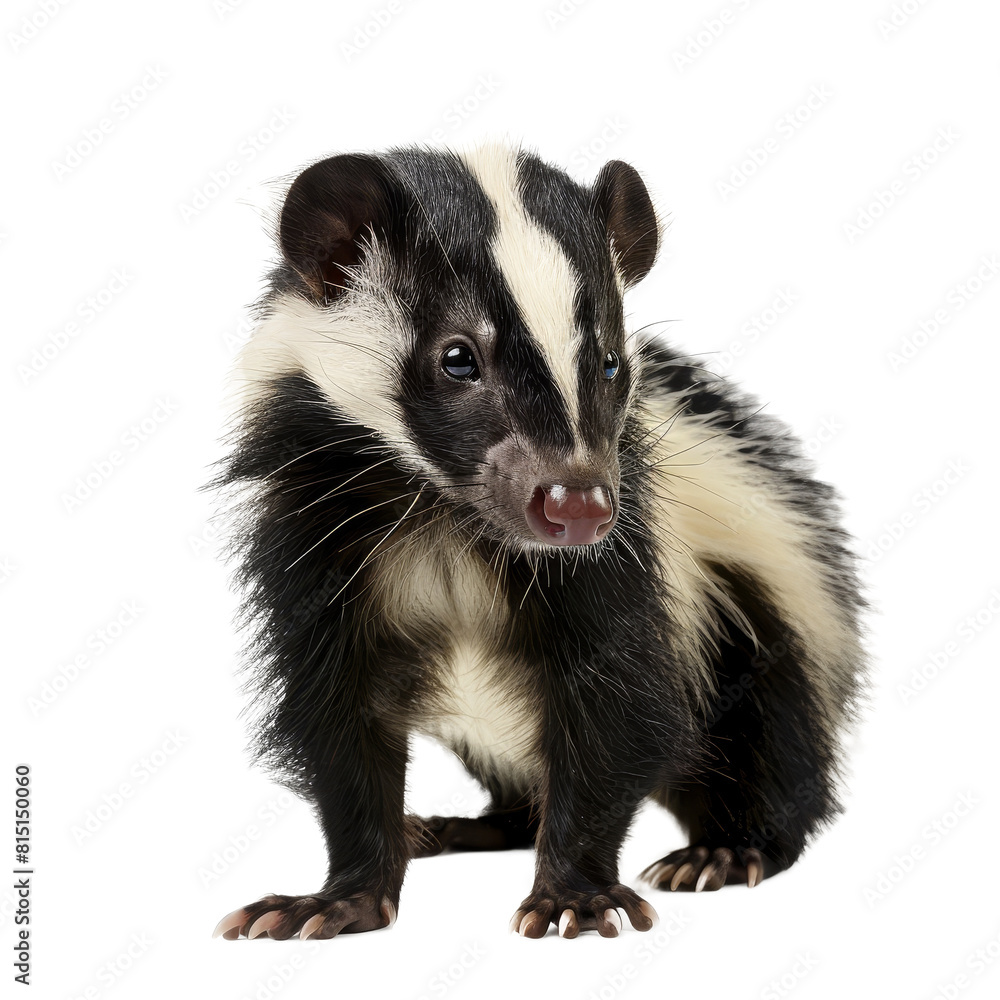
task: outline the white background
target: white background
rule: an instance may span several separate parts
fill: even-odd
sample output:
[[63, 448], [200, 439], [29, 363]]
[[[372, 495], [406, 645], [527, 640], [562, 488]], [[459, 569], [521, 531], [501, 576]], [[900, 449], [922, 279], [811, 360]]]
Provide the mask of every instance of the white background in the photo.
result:
[[[997, 6], [983, 0], [710, 3], [568, 2], [525, 0], [487, 6], [439, 0], [332, 2], [7, 3], [2, 18], [4, 139], [0, 258], [4, 278], [2, 607], [6, 621], [4, 775], [11, 814], [14, 763], [33, 766], [32, 974], [37, 996], [67, 997], [511, 996], [845, 997], [995, 997], [1000, 977], [1000, 908], [997, 904], [997, 625], [995, 377], [998, 305]], [[757, 394], [806, 439], [822, 475], [841, 490], [875, 610], [869, 624], [874, 676], [868, 713], [854, 740], [847, 811], [791, 871], [755, 889], [680, 896], [646, 892], [664, 919], [652, 934], [530, 941], [507, 935], [507, 920], [532, 884], [531, 852], [438, 858], [411, 866], [394, 930], [315, 943], [210, 940], [218, 918], [266, 892], [311, 892], [324, 876], [323, 846], [311, 812], [249, 767], [241, 710], [234, 600], [212, 526], [212, 498], [198, 491], [223, 451], [226, 379], [273, 251], [263, 213], [275, 181], [324, 154], [440, 139], [463, 145], [490, 136], [520, 141], [589, 182], [609, 156], [637, 165], [671, 225], [658, 265], [629, 301], [632, 326], [670, 319], [669, 336]], [[415, 810], [475, 812], [483, 798], [441, 750], [420, 744], [410, 779]], [[667, 813], [646, 808], [622, 854], [625, 879], [683, 841]], [[0, 889], [5, 977], [12, 977], [13, 892]], [[765, 312], [781, 296], [793, 303], [782, 315]]]

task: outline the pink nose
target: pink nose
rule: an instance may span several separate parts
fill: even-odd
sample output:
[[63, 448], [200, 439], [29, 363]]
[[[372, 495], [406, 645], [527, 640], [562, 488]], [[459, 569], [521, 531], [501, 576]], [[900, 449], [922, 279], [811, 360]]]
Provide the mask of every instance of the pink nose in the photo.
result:
[[600, 485], [586, 490], [572, 490], [560, 485], [545, 488], [537, 487], [526, 510], [526, 519], [536, 537], [551, 545], [584, 545], [593, 543], [604, 537], [614, 524], [616, 516], [609, 489]]

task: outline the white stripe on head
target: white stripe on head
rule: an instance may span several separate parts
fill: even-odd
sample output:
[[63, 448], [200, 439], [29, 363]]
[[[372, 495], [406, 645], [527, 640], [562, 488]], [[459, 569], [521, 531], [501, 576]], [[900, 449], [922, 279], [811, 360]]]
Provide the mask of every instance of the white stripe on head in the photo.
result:
[[574, 305], [578, 287], [578, 276], [556, 239], [527, 215], [519, 193], [517, 150], [498, 144], [488, 144], [460, 155], [480, 184], [497, 213], [497, 230], [491, 244], [492, 255], [506, 280], [528, 330], [547, 362], [558, 390], [564, 399], [574, 437], [578, 437], [579, 414], [577, 356], [581, 338], [576, 326]]

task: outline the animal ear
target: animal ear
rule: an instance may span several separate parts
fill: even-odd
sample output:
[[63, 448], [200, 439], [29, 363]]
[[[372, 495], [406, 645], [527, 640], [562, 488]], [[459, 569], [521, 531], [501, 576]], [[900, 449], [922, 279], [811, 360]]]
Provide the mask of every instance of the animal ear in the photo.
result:
[[599, 218], [604, 225], [615, 262], [627, 288], [644, 278], [654, 263], [659, 243], [659, 229], [654, 209], [645, 185], [635, 169], [624, 161], [612, 160], [605, 164], [597, 178], [593, 191], [594, 206]]
[[317, 163], [302, 172], [291, 186], [282, 209], [279, 228], [279, 242], [285, 257], [317, 299], [328, 303], [344, 292], [351, 278], [347, 269], [363, 260], [364, 241], [372, 235], [383, 236], [392, 229], [394, 218], [400, 218], [396, 187], [385, 166], [377, 157], [363, 154], [343, 154]]

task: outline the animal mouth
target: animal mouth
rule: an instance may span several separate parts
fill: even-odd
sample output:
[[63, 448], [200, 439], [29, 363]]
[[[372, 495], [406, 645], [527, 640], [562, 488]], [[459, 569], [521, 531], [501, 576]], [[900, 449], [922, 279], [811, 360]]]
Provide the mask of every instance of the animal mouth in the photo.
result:
[[525, 510], [525, 519], [534, 536], [542, 542], [557, 546], [592, 544], [604, 538], [615, 524], [617, 511], [608, 488], [600, 485], [583, 490], [571, 489], [558, 484], [546, 487], [536, 486]]

